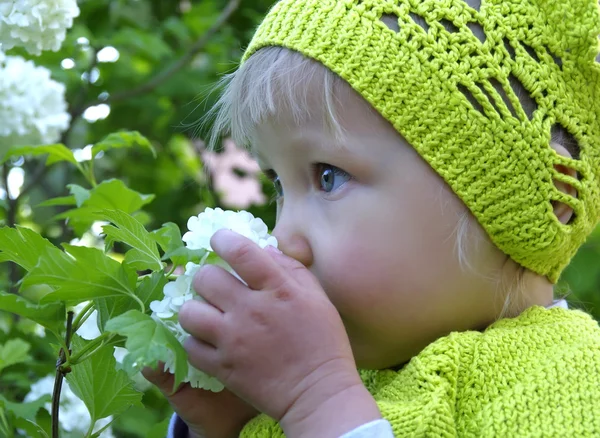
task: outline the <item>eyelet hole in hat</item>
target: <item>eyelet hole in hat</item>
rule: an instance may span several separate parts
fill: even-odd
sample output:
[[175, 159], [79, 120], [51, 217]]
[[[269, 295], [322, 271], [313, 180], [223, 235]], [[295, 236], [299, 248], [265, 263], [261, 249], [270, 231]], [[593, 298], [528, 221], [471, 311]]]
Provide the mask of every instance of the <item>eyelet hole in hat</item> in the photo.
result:
[[575, 137], [570, 133], [568, 129], [561, 124], [557, 123], [551, 127], [551, 135], [552, 141], [561, 145], [568, 150], [574, 160], [580, 160], [580, 152], [581, 152], [579, 143]]
[[558, 67], [562, 69], [562, 67], [563, 63], [561, 58], [556, 55], [547, 47], [545, 47], [545, 48], [548, 53], [553, 59], [555, 63]]
[[397, 15], [393, 14], [384, 14], [380, 17], [380, 21], [388, 27], [388, 28], [396, 33], [400, 32], [399, 18]]
[[506, 37], [503, 39], [504, 45], [509, 55], [512, 59], [515, 59], [516, 55], [516, 53], [514, 47], [511, 45], [509, 40]]
[[[568, 174], [569, 168], [561, 164], [562, 165], [555, 165], [554, 167], [556, 174], [553, 180], [554, 185], [558, 191], [553, 197], [557, 198], [550, 200], [555, 214], [560, 221], [564, 221], [557, 212], [572, 210], [572, 215], [564, 224], [569, 225], [575, 221], [576, 216], [574, 204], [574, 200], [578, 198], [578, 189], [570, 182], [574, 178]], [[572, 168], [570, 172], [575, 172]]]
[[467, 0], [467, 4], [474, 9], [475, 9], [478, 11], [480, 11], [481, 7], [481, 0]]
[[459, 31], [459, 29], [450, 21], [446, 19], [441, 19], [440, 22], [448, 32], [453, 33], [458, 33]]
[[479, 23], [475, 22], [469, 22], [468, 21], [467, 26], [471, 31], [481, 42], [483, 44], [485, 43], [487, 38], [485, 32], [483, 28]]
[[513, 117], [517, 118], [517, 114], [515, 109], [506, 92], [500, 81], [493, 77], [488, 79], [496, 91], [501, 97], [504, 103], [508, 109], [511, 113]]
[[522, 42], [521, 41], [521, 46], [526, 50], [530, 57], [534, 59], [535, 61], [539, 63], [540, 61], [539, 57], [538, 57], [537, 53], [534, 48]]
[[426, 32], [428, 32], [430, 28], [429, 24], [426, 22], [425, 18], [415, 13], [411, 12], [410, 11], [409, 15], [414, 22], [422, 28]]
[[484, 108], [471, 92], [466, 86], [462, 84], [458, 84], [457, 87], [460, 92], [465, 96], [470, 103], [473, 108], [480, 113], [485, 116]]
[[534, 100], [518, 78], [511, 73], [509, 76], [509, 83], [515, 94], [519, 100], [522, 108], [527, 116], [529, 120], [531, 120], [535, 111], [537, 110], [538, 106], [535, 100]]

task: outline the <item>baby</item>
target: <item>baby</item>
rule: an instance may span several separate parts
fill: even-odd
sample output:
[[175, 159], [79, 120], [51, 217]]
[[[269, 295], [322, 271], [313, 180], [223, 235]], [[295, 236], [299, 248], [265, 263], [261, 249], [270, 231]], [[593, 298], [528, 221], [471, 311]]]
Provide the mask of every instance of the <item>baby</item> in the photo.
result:
[[222, 381], [228, 390], [216, 394], [183, 386], [173, 394], [170, 375], [147, 370], [144, 374], [167, 395], [175, 411], [169, 434], [174, 437], [288, 437], [497, 436], [600, 436], [600, 326], [585, 312], [567, 309], [565, 300], [553, 300], [553, 285], [600, 218], [600, 64], [596, 61], [600, 20], [596, 0], [543, 1], [535, 0], [283, 0], [275, 5], [256, 32], [237, 72], [228, 77], [216, 112], [215, 135], [230, 134], [237, 144], [248, 146], [277, 190], [277, 222], [274, 232], [282, 252], [262, 249], [235, 233], [220, 230], [210, 243], [248, 285], [216, 266], [205, 267], [195, 276], [194, 287], [207, 303], [190, 301], [181, 309], [180, 323], [192, 336], [185, 345], [192, 364]]

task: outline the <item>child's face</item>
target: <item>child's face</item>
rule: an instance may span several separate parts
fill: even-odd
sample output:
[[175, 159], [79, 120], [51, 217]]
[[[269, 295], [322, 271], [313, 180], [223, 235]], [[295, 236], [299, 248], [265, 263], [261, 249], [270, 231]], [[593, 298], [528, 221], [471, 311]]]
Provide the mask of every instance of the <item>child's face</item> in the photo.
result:
[[455, 246], [457, 222], [466, 209], [443, 181], [386, 121], [367, 106], [356, 93], [348, 91], [340, 100], [338, 116], [347, 133], [344, 142], [336, 141], [323, 126], [323, 115], [315, 110], [311, 119], [299, 123], [284, 114], [257, 127], [254, 148], [263, 170], [273, 170], [278, 177], [284, 195], [278, 203], [278, 220], [274, 231], [283, 252], [305, 264], [318, 279], [343, 318], [358, 366], [368, 368], [392, 367], [406, 361], [433, 340], [451, 331], [482, 328], [495, 318], [503, 297], [495, 296], [490, 280], [484, 279], [506, 262], [506, 257], [485, 240], [471, 254], [471, 263], [479, 275], [464, 271], [460, 268]]

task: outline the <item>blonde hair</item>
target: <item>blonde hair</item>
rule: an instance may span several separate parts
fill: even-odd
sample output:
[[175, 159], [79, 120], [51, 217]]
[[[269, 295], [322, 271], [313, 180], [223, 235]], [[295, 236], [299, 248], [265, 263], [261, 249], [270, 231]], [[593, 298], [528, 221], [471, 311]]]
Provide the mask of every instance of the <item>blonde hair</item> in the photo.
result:
[[[344, 130], [337, 117], [336, 97], [350, 87], [341, 78], [317, 62], [289, 49], [278, 47], [268, 47], [259, 50], [248, 59], [236, 72], [226, 75], [218, 84], [224, 90], [215, 106], [209, 111], [203, 123], [210, 119], [214, 119], [213, 127], [209, 142], [210, 147], [214, 148], [219, 142], [221, 135], [230, 135], [236, 144], [246, 147], [250, 147], [255, 127], [265, 120], [285, 111], [298, 122], [309, 116], [308, 91], [312, 87], [312, 96], [319, 95], [321, 100], [318, 104], [325, 109], [323, 122], [328, 131], [337, 138], [343, 138]], [[495, 293], [504, 296], [504, 303], [497, 318], [516, 316], [524, 309], [528, 276], [536, 274], [519, 265], [517, 269], [507, 269], [512, 262], [506, 255], [505, 267], [493, 277], [486, 278], [494, 284]], [[465, 206], [463, 214], [459, 217], [455, 234], [456, 253], [462, 269], [480, 275], [471, 264], [472, 256], [482, 243], [493, 245], [483, 229]], [[314, 85], [321, 88], [322, 93], [314, 93]]]

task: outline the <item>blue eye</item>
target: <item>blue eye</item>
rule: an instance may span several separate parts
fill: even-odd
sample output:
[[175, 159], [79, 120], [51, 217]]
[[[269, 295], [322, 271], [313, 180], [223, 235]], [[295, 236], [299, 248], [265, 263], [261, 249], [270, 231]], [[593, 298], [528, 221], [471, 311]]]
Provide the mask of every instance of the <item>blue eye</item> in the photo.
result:
[[279, 176], [275, 176], [272, 181], [277, 195], [279, 197], [283, 197], [283, 189]]
[[317, 176], [320, 189], [327, 193], [337, 189], [351, 179], [351, 175], [335, 166], [323, 163], [315, 164], [316, 176]]

